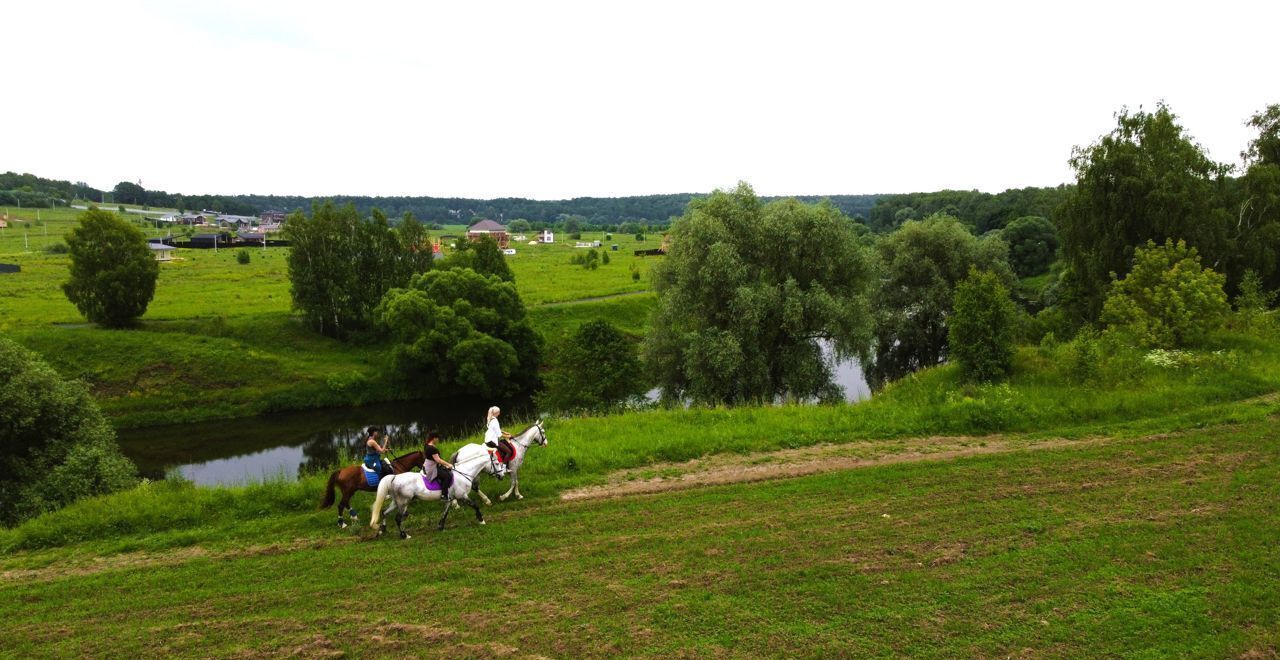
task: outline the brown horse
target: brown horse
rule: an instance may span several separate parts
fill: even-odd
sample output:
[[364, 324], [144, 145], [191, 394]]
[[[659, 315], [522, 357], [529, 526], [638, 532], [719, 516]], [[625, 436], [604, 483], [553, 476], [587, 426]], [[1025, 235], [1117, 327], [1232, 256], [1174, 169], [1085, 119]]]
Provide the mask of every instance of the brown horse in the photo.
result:
[[[376, 492], [377, 488], [368, 486], [363, 471], [360, 464], [338, 470], [332, 473], [327, 484], [325, 496], [320, 506], [322, 510], [334, 504], [335, 498], [335, 488], [340, 488], [343, 494], [338, 506], [338, 528], [344, 528], [348, 525], [343, 516], [344, 508], [349, 515], [351, 525], [358, 523], [356, 513], [350, 506], [351, 498], [356, 491]], [[398, 458], [390, 462], [394, 475], [424, 466], [424, 454], [419, 450]]]

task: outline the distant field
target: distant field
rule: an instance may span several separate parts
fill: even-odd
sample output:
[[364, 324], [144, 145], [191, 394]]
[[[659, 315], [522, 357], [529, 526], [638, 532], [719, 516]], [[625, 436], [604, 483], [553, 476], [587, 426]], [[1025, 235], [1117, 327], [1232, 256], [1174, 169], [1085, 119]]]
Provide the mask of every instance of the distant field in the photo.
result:
[[[23, 219], [0, 231], [0, 262], [20, 264], [21, 273], [0, 274], [0, 331], [45, 355], [64, 375], [85, 379], [118, 425], [129, 426], [246, 415], [321, 405], [338, 406], [416, 395], [395, 389], [382, 347], [350, 345], [316, 336], [296, 321], [292, 314], [286, 263], [287, 248], [250, 249], [250, 263], [236, 263], [237, 249], [204, 250], [178, 249], [177, 260], [162, 265], [157, 290], [139, 330], [105, 330], [88, 325], [62, 292], [70, 258], [45, 252], [48, 246], [62, 242], [82, 211], [71, 209], [48, 209], [34, 210], [9, 209], [9, 214]], [[507, 256], [536, 329], [554, 341], [584, 322], [603, 317], [638, 339], [643, 333], [653, 298], [642, 293], [649, 289], [648, 271], [658, 258], [637, 258], [632, 251], [658, 245], [658, 238], [638, 243], [632, 235], [616, 236], [619, 252], [609, 251], [610, 263], [589, 271], [568, 261], [581, 252], [571, 240], [548, 245], [514, 245], [517, 255]], [[447, 226], [432, 234], [459, 236], [465, 226]], [[138, 223], [146, 235], [168, 234], [151, 223]], [[587, 233], [582, 241], [605, 240], [605, 233]], [[585, 300], [578, 305], [553, 304]], [[632, 265], [641, 278], [632, 279]]]

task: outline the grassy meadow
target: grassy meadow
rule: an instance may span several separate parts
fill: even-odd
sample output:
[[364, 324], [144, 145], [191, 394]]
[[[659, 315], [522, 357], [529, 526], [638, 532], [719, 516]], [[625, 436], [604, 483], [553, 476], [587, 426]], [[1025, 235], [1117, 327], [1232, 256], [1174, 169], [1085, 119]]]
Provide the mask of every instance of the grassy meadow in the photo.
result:
[[[336, 342], [306, 330], [292, 314], [286, 265], [287, 248], [250, 249], [250, 263], [236, 263], [238, 249], [178, 250], [175, 261], [163, 264], [155, 296], [137, 330], [108, 330], [89, 326], [61, 292], [69, 261], [67, 255], [47, 252], [75, 225], [79, 209], [44, 209], [7, 210], [11, 227], [0, 231], [0, 262], [21, 265], [21, 273], [0, 274], [0, 331], [44, 355], [62, 374], [85, 380], [117, 427], [126, 427], [232, 417], [303, 408], [349, 405], [416, 396], [390, 382], [385, 347]], [[634, 257], [633, 250], [657, 246], [656, 238], [640, 243], [631, 235], [614, 235], [620, 251], [610, 252], [611, 262], [590, 271], [569, 262], [580, 251], [571, 239], [548, 245], [513, 244], [518, 254], [507, 257], [536, 329], [553, 341], [585, 322], [605, 317], [633, 336], [641, 337], [653, 298], [648, 294], [648, 271], [656, 259]], [[463, 235], [466, 226], [454, 225], [432, 233], [448, 237]], [[138, 222], [146, 235], [164, 235], [169, 230]], [[582, 241], [600, 240], [610, 249], [604, 233], [586, 233]]]
[[[117, 556], [102, 556], [103, 540], [43, 550], [8, 551], [0, 561], [5, 587], [0, 645], [17, 656], [222, 655], [435, 655], [576, 657], [618, 655], [867, 657], [872, 656], [1122, 656], [1267, 657], [1280, 643], [1280, 549], [1273, 536], [1280, 519], [1280, 445], [1273, 403], [1264, 417], [1187, 433], [1124, 437], [1063, 448], [846, 470], [794, 479], [620, 499], [563, 503], [543, 498], [489, 508], [487, 527], [459, 514], [443, 534], [426, 528], [437, 512], [420, 502], [410, 520], [413, 540], [372, 540], [333, 529], [301, 485], [270, 485], [234, 490], [151, 483], [154, 494], [116, 502], [147, 511], [165, 505], [179, 516], [168, 533], [115, 528]], [[86, 502], [41, 521], [69, 526], [68, 516], [101, 513]], [[277, 502], [296, 499], [295, 512], [275, 513]], [[534, 465], [560, 452], [554, 426], [551, 447]]]

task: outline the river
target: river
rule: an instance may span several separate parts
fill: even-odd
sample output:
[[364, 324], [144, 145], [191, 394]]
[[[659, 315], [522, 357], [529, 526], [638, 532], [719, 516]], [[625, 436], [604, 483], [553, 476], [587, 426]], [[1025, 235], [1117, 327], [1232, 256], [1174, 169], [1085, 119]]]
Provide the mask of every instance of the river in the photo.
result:
[[[325, 470], [336, 464], [354, 464], [362, 451], [363, 431], [369, 426], [381, 426], [390, 434], [392, 451], [411, 451], [420, 445], [427, 430], [439, 430], [446, 444], [481, 433], [488, 403], [481, 401], [434, 401], [393, 402], [360, 407], [290, 412], [256, 417], [119, 431], [120, 449], [138, 465], [141, 475], [154, 480], [175, 474], [200, 485], [233, 485], [278, 478], [290, 480], [309, 473]], [[859, 401], [872, 396], [857, 360], [847, 360], [836, 365], [836, 382], [844, 387], [847, 401]], [[533, 411], [530, 403], [503, 405], [504, 418], [527, 417]]]

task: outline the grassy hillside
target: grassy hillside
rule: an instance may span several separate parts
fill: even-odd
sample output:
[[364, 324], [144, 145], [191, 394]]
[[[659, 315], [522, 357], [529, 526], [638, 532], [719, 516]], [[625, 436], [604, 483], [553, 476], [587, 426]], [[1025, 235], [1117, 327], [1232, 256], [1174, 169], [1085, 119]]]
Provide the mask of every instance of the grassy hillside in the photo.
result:
[[[849, 470], [788, 480], [710, 488], [676, 494], [566, 504], [543, 499], [490, 509], [488, 527], [459, 516], [443, 534], [423, 529], [434, 512], [418, 506], [413, 540], [364, 541], [329, 528], [329, 513], [257, 514], [248, 500], [234, 507], [240, 521], [228, 535], [215, 531], [198, 508], [172, 533], [209, 536], [200, 547], [93, 558], [69, 550], [5, 553], [0, 645], [16, 655], [253, 654], [420, 654], [590, 656], [604, 655], [881, 656], [951, 657], [980, 655], [1265, 657], [1280, 645], [1280, 548], [1272, 538], [1280, 520], [1280, 440], [1271, 419], [1189, 433], [1113, 440], [1060, 449]], [[155, 535], [134, 536], [144, 550]]]
[[[286, 264], [287, 248], [253, 249], [249, 264], [236, 263], [236, 250], [179, 250], [176, 262], [163, 264], [157, 290], [139, 329], [120, 331], [90, 327], [60, 290], [67, 277], [68, 256], [44, 251], [73, 227], [80, 211], [72, 209], [41, 209], [8, 211], [19, 219], [0, 232], [0, 262], [20, 264], [21, 273], [0, 275], [0, 331], [44, 355], [62, 374], [85, 380], [118, 427], [242, 416], [289, 409], [350, 405], [417, 396], [396, 386], [389, 374], [385, 346], [348, 344], [321, 337], [301, 326], [292, 315]], [[595, 271], [568, 263], [579, 252], [572, 241], [543, 245], [514, 245], [518, 253], [508, 258], [537, 330], [554, 341], [587, 320], [607, 318], [634, 336], [641, 336], [653, 298], [642, 293], [648, 290], [648, 270], [656, 259], [634, 257], [633, 249], [656, 246], [657, 240], [638, 242], [630, 235], [615, 237], [621, 249]], [[465, 227], [449, 225], [435, 235], [458, 236]], [[606, 240], [602, 233], [584, 235], [584, 240]], [[146, 225], [149, 236], [167, 232]]]

